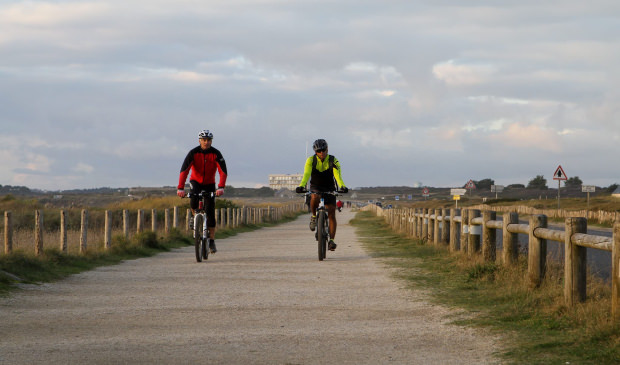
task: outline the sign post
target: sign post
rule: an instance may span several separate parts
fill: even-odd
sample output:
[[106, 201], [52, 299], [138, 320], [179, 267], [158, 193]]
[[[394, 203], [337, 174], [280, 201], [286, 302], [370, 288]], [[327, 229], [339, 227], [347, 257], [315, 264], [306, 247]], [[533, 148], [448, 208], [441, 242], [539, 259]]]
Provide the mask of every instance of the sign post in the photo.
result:
[[450, 194], [453, 195], [453, 196], [454, 201], [455, 199], [456, 209], [458, 209], [458, 200], [460, 200], [460, 196], [465, 194], [466, 193], [466, 189], [458, 188], [452, 188]]
[[472, 190], [475, 189], [476, 189], [475, 183], [470, 179], [467, 183], [465, 187], [467, 189], [469, 189], [470, 193], [470, 199], [472, 195]]
[[503, 185], [491, 185], [491, 192], [495, 192], [496, 194], [496, 199], [498, 199], [498, 193], [501, 193], [503, 191], [504, 187]]
[[566, 180], [568, 179], [561, 165], [559, 165], [555, 170], [553, 179], [558, 181], [558, 211], [560, 208], [560, 185], [562, 180]]
[[422, 194], [424, 197], [426, 201], [426, 198], [430, 195], [429, 190], [428, 188], [423, 188], [422, 193]]
[[593, 185], [582, 185], [582, 192], [586, 192], [587, 194], [587, 211], [589, 211], [589, 202], [590, 192], [595, 192], [595, 186]]

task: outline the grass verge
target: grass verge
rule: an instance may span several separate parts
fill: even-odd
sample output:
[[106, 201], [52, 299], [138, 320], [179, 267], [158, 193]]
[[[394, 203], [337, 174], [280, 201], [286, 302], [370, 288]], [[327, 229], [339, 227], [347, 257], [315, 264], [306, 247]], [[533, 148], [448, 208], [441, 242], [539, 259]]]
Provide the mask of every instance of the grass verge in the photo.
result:
[[410, 288], [421, 288], [430, 293], [431, 300], [439, 304], [464, 309], [476, 315], [454, 321], [459, 324], [483, 327], [503, 335], [500, 353], [505, 362], [519, 364], [620, 364], [620, 325], [613, 323], [610, 316], [610, 289], [602, 283], [590, 285], [587, 302], [569, 310], [563, 303], [563, 296], [561, 267], [549, 267], [544, 284], [540, 288], [530, 289], [526, 281], [526, 261], [523, 257], [516, 267], [508, 268], [492, 263], [484, 263], [478, 258], [471, 258], [461, 253], [450, 254], [445, 248], [426, 245], [419, 241], [394, 233], [382, 218], [376, 217], [369, 212], [360, 212], [350, 223], [356, 227], [358, 236], [373, 256], [386, 259], [388, 264], [397, 268], [397, 277], [407, 282]]
[[[10, 254], [0, 254], [0, 295], [6, 295], [10, 292], [19, 288], [19, 284], [38, 284], [58, 280], [70, 275], [93, 269], [97, 267], [117, 264], [125, 260], [151, 256], [177, 248], [194, 244], [191, 236], [177, 229], [172, 229], [169, 235], [165, 237], [158, 237], [156, 233], [148, 231], [135, 235], [130, 239], [126, 239], [121, 235], [113, 237], [110, 250], [104, 250], [99, 247], [90, 248], [85, 254], [62, 253], [56, 248], [45, 249], [42, 255], [38, 256], [22, 251], [16, 251]], [[270, 222], [259, 224], [245, 225], [237, 228], [219, 229], [216, 233], [216, 238], [220, 239], [255, 230], [291, 221], [304, 212], [290, 213], [277, 222]]]

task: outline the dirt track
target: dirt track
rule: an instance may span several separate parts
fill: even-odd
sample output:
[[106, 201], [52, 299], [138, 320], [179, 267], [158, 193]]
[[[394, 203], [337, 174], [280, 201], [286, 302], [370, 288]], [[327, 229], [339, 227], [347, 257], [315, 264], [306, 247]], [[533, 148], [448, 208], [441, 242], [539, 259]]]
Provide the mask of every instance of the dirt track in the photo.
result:
[[339, 215], [338, 250], [322, 262], [318, 262], [315, 241], [307, 227], [308, 215], [293, 222], [217, 241], [219, 251], [205, 263], [195, 263], [192, 246], [149, 258], [135, 260], [77, 275], [57, 283], [33, 286], [0, 300], [0, 364], [119, 364], [186, 363], [217, 364], [481, 364], [499, 363], [493, 355], [497, 340], [476, 330], [446, 324], [450, 310], [427, 304], [422, 293], [401, 289], [401, 284], [390, 278], [388, 269], [365, 253], [347, 222], [354, 214], [346, 212]]

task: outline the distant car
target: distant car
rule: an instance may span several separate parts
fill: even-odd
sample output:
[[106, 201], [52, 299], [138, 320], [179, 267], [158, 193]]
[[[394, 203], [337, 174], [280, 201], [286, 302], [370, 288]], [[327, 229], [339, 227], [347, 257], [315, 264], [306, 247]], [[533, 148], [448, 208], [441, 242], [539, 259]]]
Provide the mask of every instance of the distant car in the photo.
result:
[[382, 207], [382, 203], [380, 202], [376, 202], [375, 205], [379, 207]]
[[389, 206], [388, 204], [386, 208], [388, 209], [392, 209], [393, 207], [392, 203], [391, 205], [390, 203]]

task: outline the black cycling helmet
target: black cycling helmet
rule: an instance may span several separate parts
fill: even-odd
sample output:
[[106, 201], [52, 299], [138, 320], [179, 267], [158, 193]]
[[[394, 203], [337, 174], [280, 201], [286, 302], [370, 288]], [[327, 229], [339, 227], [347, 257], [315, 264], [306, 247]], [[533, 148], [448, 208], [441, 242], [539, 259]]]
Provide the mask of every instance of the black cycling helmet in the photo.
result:
[[327, 142], [323, 139], [318, 139], [314, 141], [313, 145], [313, 149], [315, 152], [319, 150], [325, 150], [329, 147], [328, 146]]

